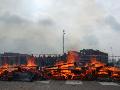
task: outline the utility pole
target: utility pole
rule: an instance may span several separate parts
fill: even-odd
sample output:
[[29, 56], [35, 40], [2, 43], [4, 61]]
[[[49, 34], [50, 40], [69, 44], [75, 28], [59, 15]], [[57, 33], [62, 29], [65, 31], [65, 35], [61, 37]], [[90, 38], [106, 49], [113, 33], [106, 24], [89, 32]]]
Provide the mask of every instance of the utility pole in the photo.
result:
[[65, 30], [63, 30], [63, 55], [65, 52], [65, 48], [64, 46], [65, 42], [65, 38], [64, 40], [65, 36]]
[[112, 63], [115, 64], [114, 56], [113, 52], [113, 48], [111, 46], [111, 51], [112, 59]]

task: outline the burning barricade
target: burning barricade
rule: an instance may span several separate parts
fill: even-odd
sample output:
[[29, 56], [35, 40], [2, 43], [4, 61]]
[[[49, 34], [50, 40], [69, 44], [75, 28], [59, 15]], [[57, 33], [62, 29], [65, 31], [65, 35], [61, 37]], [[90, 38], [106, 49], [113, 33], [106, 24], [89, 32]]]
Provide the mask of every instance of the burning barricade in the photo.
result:
[[57, 62], [56, 62], [54, 66], [50, 67], [45, 67], [39, 68], [36, 63], [35, 61], [35, 57], [33, 56], [27, 57], [27, 63], [26, 65], [22, 65], [16, 66], [18, 65], [11, 66], [6, 63], [2, 66], [0, 68], [0, 80], [7, 80], [12, 81], [10, 80], [19, 81], [26, 81], [43, 80], [49, 79], [62, 80], [92, 80], [109, 81], [120, 81], [120, 69], [116, 67], [109, 66], [104, 63], [103, 63], [100, 61], [95, 57], [91, 58], [91, 60], [87, 63], [84, 65], [79, 65], [79, 61], [80, 59], [78, 53], [77, 53], [73, 51], [69, 51], [66, 58], [66, 62], [65, 60]]
[[112, 67], [108, 66], [105, 64], [96, 59], [95, 57], [91, 58], [90, 62], [87, 63], [83, 66], [77, 66], [76, 62], [77, 64], [76, 60], [80, 59], [79, 58], [76, 52], [69, 52], [67, 56], [67, 62], [57, 62], [54, 67], [50, 68], [45, 68], [51, 72], [52, 76], [51, 78], [53, 79], [62, 80], [99, 80], [103, 81], [101, 80], [108, 81], [120, 81], [120, 69], [116, 67]]
[[44, 71], [39, 70], [36, 64], [35, 63], [35, 59], [32, 55], [31, 57], [28, 57], [27, 60], [27, 64], [26, 65], [22, 65], [18, 66], [17, 65], [13, 66], [11, 66], [7, 64], [6, 64], [2, 66], [1, 65], [0, 72], [0, 80], [7, 81], [13, 81], [11, 80], [16, 81], [32, 81], [40, 79], [44, 79], [43, 72]]
[[81, 67], [76, 67], [75, 63], [76, 65], [76, 61], [80, 60], [79, 59], [79, 57], [77, 53], [75, 52], [69, 51], [71, 52], [68, 52], [67, 58], [67, 62], [58, 62], [53, 66], [55, 67], [50, 68], [46, 68], [51, 72], [52, 76], [52, 79], [63, 80], [69, 80], [81, 78], [80, 76], [82, 68], [81, 70]]

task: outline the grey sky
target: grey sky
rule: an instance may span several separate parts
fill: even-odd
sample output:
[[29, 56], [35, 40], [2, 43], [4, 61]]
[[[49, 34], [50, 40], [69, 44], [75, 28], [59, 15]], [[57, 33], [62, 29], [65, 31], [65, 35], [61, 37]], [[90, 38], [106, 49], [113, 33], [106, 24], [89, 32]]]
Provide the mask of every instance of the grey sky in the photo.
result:
[[79, 50], [85, 48], [90, 48], [99, 49], [110, 53], [110, 47], [113, 47], [114, 54], [119, 55], [120, 55], [120, 48], [119, 50], [120, 42], [119, 43], [120, 34], [119, 36], [120, 30], [120, 11], [119, 0], [0, 0], [0, 52], [8, 51], [10, 52], [31, 53], [62, 53], [62, 30], [65, 29], [66, 31], [65, 43], [66, 51], [71, 50]]

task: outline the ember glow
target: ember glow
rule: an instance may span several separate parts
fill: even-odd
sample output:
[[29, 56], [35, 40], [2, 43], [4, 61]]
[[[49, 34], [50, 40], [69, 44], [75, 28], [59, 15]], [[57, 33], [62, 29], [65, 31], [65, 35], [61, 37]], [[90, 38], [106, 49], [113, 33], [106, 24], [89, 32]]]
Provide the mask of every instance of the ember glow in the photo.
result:
[[[80, 59], [80, 57], [78, 53], [74, 51], [69, 51], [67, 55], [66, 60], [61, 61], [61, 60], [55, 63], [54, 66], [50, 67], [42, 67], [41, 69], [37, 69], [38, 65], [36, 63], [36, 58], [33, 56], [31, 56], [27, 57], [27, 64], [25, 65], [19, 65], [21, 66], [14, 65], [10, 65], [6, 63], [1, 66], [0, 71], [0, 77], [4, 78], [3, 77], [5, 73], [5, 76], [7, 72], [7, 77], [9, 77], [9, 74], [14, 76], [14, 73], [19, 72], [19, 73], [23, 73], [27, 72], [28, 73], [33, 73], [31, 74], [35, 75], [35, 80], [38, 80], [42, 77], [46, 79], [50, 79], [65, 80], [98, 80], [102, 78], [108, 78], [114, 80], [120, 81], [120, 68], [111, 66], [109, 66], [106, 64], [98, 60], [97, 59], [94, 55], [89, 62], [84, 65], [80, 65], [78, 64]], [[8, 78], [7, 80], [9, 80]], [[37, 76], [37, 79], [36, 78]]]
[[108, 66], [105, 64], [101, 62], [94, 57], [95, 58], [91, 58], [91, 61], [86, 64], [84, 65], [86, 66], [79, 67], [81, 66], [76, 66], [75, 63], [79, 62], [76, 60], [79, 60], [79, 58], [77, 54], [77, 53], [70, 51], [72, 52], [68, 52], [67, 58], [67, 62], [57, 62], [55, 66], [56, 67], [50, 68], [47, 69], [50, 70], [52, 74], [54, 79], [70, 79], [68, 80], [75, 79], [85, 80], [84, 79], [90, 80], [95, 79], [100, 77], [104, 78], [105, 76], [119, 80], [120, 80], [120, 69], [116, 67], [112, 67]]
[[35, 63], [35, 59], [32, 55], [32, 57], [28, 57], [27, 60], [27, 67], [36, 67], [37, 65]]

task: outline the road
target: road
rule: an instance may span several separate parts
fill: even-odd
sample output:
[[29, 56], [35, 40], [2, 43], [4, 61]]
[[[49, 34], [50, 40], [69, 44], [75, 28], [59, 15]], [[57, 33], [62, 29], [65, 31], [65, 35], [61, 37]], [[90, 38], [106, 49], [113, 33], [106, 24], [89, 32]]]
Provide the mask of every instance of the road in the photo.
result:
[[75, 81], [73, 80], [69, 81], [71, 80], [63, 81], [58, 81], [50, 80], [48, 81], [43, 81], [27, 82], [12, 82], [0, 81], [0, 90], [120, 90], [120, 84], [112, 82], [104, 82], [88, 81]]

